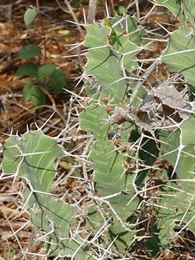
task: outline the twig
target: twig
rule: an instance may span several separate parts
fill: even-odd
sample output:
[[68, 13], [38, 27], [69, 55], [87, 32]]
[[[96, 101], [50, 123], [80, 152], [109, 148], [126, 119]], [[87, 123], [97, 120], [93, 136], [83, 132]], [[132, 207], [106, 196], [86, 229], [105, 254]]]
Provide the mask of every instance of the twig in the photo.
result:
[[46, 59], [46, 40], [45, 33], [41, 17], [40, 7], [39, 0], [36, 0], [36, 6], [38, 15], [38, 19], [40, 27], [42, 34], [43, 39], [44, 51], [44, 62]]
[[98, 0], [89, 0], [88, 10], [87, 21], [88, 23], [92, 23], [94, 21], [96, 13], [97, 1]]
[[77, 26], [77, 28], [81, 36], [83, 35], [83, 31], [80, 25], [79, 26], [79, 22], [74, 12], [73, 11], [73, 10], [71, 6], [67, 0], [64, 0], [64, 2], [69, 10], [70, 13]]

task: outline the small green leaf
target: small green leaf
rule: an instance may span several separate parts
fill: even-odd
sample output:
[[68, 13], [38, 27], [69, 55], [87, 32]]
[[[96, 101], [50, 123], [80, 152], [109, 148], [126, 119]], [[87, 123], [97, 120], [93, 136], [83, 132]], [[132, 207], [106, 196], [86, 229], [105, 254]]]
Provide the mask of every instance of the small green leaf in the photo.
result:
[[35, 19], [37, 15], [37, 12], [35, 8], [28, 8], [25, 13], [24, 16], [24, 21], [26, 26], [30, 25], [31, 24], [32, 24]]
[[127, 13], [127, 11], [128, 11], [126, 7], [120, 5], [118, 8], [118, 14], [121, 16]]
[[21, 50], [18, 54], [18, 58], [23, 59], [30, 59], [41, 55], [41, 51], [40, 47], [39, 47], [35, 44], [30, 44], [28, 45], [21, 49]]
[[36, 78], [39, 66], [36, 64], [22, 64], [17, 71], [17, 75], [19, 79], [20, 79], [27, 76], [28, 77], [33, 77], [35, 76]]
[[27, 102], [31, 100], [34, 106], [37, 106], [45, 104], [46, 100], [46, 97], [44, 93], [39, 87], [35, 85], [31, 82], [30, 82], [24, 87], [23, 92], [23, 97], [25, 102]]
[[34, 87], [33, 90], [32, 97], [31, 99], [34, 106], [38, 106], [43, 105], [46, 103], [46, 98], [45, 93], [41, 90], [42, 89], [38, 87]]
[[95, 206], [96, 205], [93, 205], [88, 208], [88, 214], [86, 219], [87, 229], [88, 229], [92, 232], [97, 232], [98, 229], [103, 225], [104, 221], [103, 217], [102, 216], [98, 211]]
[[51, 76], [54, 72], [56, 69], [56, 65], [52, 64], [46, 64], [42, 66], [41, 66], [38, 71], [38, 76], [40, 80], [42, 80], [46, 78]]
[[58, 94], [62, 93], [64, 92], [64, 88], [68, 87], [67, 86], [67, 82], [65, 77], [62, 71], [60, 70], [55, 70], [51, 76], [50, 77], [50, 81], [52, 85], [53, 93]]
[[25, 102], [27, 102], [31, 100], [32, 96], [33, 87], [34, 85], [30, 82], [24, 87], [23, 92], [23, 97]]

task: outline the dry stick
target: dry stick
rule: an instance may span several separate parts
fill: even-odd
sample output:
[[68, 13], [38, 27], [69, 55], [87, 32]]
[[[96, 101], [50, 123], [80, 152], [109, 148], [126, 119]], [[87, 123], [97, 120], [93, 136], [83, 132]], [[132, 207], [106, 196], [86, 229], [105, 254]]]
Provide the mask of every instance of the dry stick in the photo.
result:
[[38, 15], [38, 19], [40, 27], [42, 34], [43, 39], [44, 51], [44, 61], [46, 61], [46, 40], [45, 33], [41, 17], [40, 7], [39, 0], [36, 0], [36, 6]]
[[140, 15], [139, 4], [139, 0], [137, 0], [135, 1], [136, 9], [137, 19], [140, 24]]
[[130, 2], [127, 7], [127, 11], [128, 10], [135, 4], [135, 1], [131, 2]]
[[[85, 156], [89, 153], [89, 149], [92, 144], [94, 141], [94, 137], [90, 137], [92, 138], [89, 138], [88, 142], [85, 148], [84, 149], [84, 150], [81, 156], [83, 157], [81, 158], [85, 158]], [[88, 178], [87, 169], [86, 161], [81, 161], [82, 165], [83, 175], [85, 182], [88, 182]]]
[[59, 0], [56, 0], [56, 2], [59, 8], [64, 12], [68, 14], [71, 13], [63, 7]]
[[95, 19], [96, 11], [97, 4], [97, 0], [89, 0], [88, 11], [87, 21], [88, 23], [92, 23]]
[[[64, 117], [57, 108], [57, 107], [54, 100], [52, 96], [46, 89], [42, 88], [41, 89], [47, 97], [48, 97], [52, 104], [52, 106], [51, 106], [56, 113], [60, 118], [64, 124], [65, 125], [66, 125], [66, 121]], [[36, 108], [42, 107], [40, 106]], [[42, 105], [45, 106], [46, 108], [46, 105]]]
[[83, 35], [83, 31], [80, 25], [79, 26], [79, 22], [71, 6], [67, 0], [64, 0], [64, 2], [68, 8], [69, 11], [73, 19], [77, 26], [77, 28], [81, 36]]
[[6, 12], [6, 15], [8, 18], [10, 22], [12, 18], [11, 19], [13, 8], [13, 6], [16, 5], [20, 4], [25, 0], [19, 0], [15, 2], [10, 4], [9, 3], [7, 4], [0, 5], [0, 6], [3, 11], [5, 15]]

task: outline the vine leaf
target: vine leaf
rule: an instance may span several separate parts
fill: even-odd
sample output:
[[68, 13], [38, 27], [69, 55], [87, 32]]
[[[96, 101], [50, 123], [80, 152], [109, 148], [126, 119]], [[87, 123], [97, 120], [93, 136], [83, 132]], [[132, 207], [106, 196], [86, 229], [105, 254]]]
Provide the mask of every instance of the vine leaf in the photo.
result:
[[107, 117], [108, 117], [104, 107], [98, 106], [95, 105], [95, 106], [86, 107], [84, 111], [80, 113], [80, 126], [83, 130], [84, 129], [89, 132], [94, 134], [94, 137], [99, 138], [105, 138], [109, 128], [109, 126], [106, 122]]
[[182, 29], [178, 29], [172, 33], [168, 44], [163, 55], [162, 56], [162, 62], [163, 62], [167, 65], [168, 69], [172, 72], [176, 72], [181, 73], [194, 87], [195, 85], [195, 80], [194, 76], [195, 70], [195, 56], [194, 45], [195, 39], [193, 35], [191, 35], [191, 33], [190, 29], [186, 28]]
[[[132, 202], [128, 204], [128, 203], [132, 198], [134, 194], [134, 190], [133, 183], [134, 175], [127, 175], [124, 171], [123, 165], [124, 157], [123, 155], [115, 151], [115, 146], [109, 141], [103, 140], [97, 140], [93, 146], [90, 154], [90, 158], [94, 163], [95, 177], [96, 187], [98, 192], [100, 196], [110, 196], [108, 200], [117, 213], [121, 218], [122, 220], [126, 220], [127, 217], [130, 216], [137, 206], [140, 200], [136, 197]], [[115, 195], [118, 193], [117, 197]]]
[[189, 119], [182, 123], [181, 127], [182, 133], [182, 144], [185, 145], [195, 144], [195, 127], [194, 129], [195, 123], [195, 119], [194, 117], [190, 117]]
[[90, 154], [90, 158], [94, 163], [95, 176], [95, 180], [97, 184], [97, 188], [99, 192], [102, 196], [106, 196], [114, 194], [124, 190], [125, 188], [125, 182], [126, 178], [124, 174], [122, 174], [123, 172], [123, 166], [122, 164], [123, 160], [123, 156], [120, 154], [114, 151], [115, 148], [111, 141], [101, 140], [97, 140], [93, 146]]
[[[189, 139], [186, 131], [190, 130], [192, 127], [193, 118], [191, 118], [181, 124], [181, 133], [179, 130], [172, 133], [168, 135], [161, 136], [161, 141], [167, 142], [167, 144], [162, 144], [161, 150], [162, 154], [165, 153], [164, 157], [175, 169], [175, 181], [173, 180], [162, 188], [162, 192], [159, 198], [158, 204], [163, 207], [159, 211], [159, 216], [160, 220], [159, 224], [158, 224], [161, 230], [160, 232], [163, 236], [165, 241], [169, 241], [174, 232], [174, 222], [179, 221], [180, 226], [184, 225], [188, 229], [195, 233], [195, 223], [194, 219], [195, 205], [194, 193], [195, 187], [194, 169], [195, 165], [194, 159], [195, 151], [194, 152], [193, 138], [191, 144], [187, 144]], [[186, 144], [183, 147], [183, 141]]]
[[5, 149], [3, 163], [2, 162], [4, 173], [14, 173], [18, 172], [18, 175], [27, 179], [31, 182], [32, 186], [35, 190], [41, 190], [47, 192], [51, 192], [51, 187], [55, 174], [54, 161], [59, 157], [63, 155], [62, 149], [57, 144], [55, 140], [43, 134], [41, 130], [27, 132], [21, 136], [23, 137], [15, 136], [10, 136], [7, 140], [5, 144]]
[[155, 2], [159, 5], [166, 7], [176, 16], [178, 16], [180, 13], [180, 6], [179, 1], [175, 0], [166, 0], [168, 1], [162, 0], [155, 0]]
[[[23, 199], [30, 209], [33, 209], [31, 213], [32, 218], [32, 222], [38, 226], [43, 230], [50, 233], [50, 236], [57, 249], [59, 241], [57, 241], [56, 237], [60, 238], [61, 237], [69, 239], [69, 233], [71, 221], [74, 216], [74, 211], [73, 207], [55, 199], [48, 194], [52, 192], [52, 185], [55, 175], [55, 170], [54, 163], [56, 159], [63, 155], [63, 151], [53, 138], [50, 137], [43, 134], [41, 130], [27, 132], [21, 136], [10, 136], [7, 140], [4, 147], [5, 147], [4, 156], [2, 164], [4, 174], [16, 174], [24, 179], [25, 184], [23, 190]], [[51, 223], [53, 223], [53, 229]]]
[[85, 69], [86, 75], [95, 77], [97, 81], [102, 87], [101, 95], [105, 96], [109, 96], [113, 98], [113, 102], [120, 102], [124, 97], [127, 85], [123, 77], [121, 70], [120, 60], [118, 56], [113, 51], [109, 43], [108, 39], [111, 33], [111, 28], [101, 25], [94, 24], [87, 27], [87, 34], [84, 43], [89, 49], [87, 55], [87, 63]]

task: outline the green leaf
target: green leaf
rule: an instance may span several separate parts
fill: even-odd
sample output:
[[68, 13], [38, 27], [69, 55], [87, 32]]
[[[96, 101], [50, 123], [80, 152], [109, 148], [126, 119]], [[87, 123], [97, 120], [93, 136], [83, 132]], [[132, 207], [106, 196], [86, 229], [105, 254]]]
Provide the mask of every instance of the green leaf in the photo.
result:
[[39, 66], [36, 64], [22, 64], [17, 71], [17, 75], [19, 79], [20, 79], [27, 76], [28, 77], [37, 77], [37, 74]]
[[136, 19], [128, 15], [126, 15], [125, 19], [121, 19], [121, 17], [117, 16], [111, 18], [111, 24], [114, 31], [117, 35], [120, 42], [120, 40], [121, 36], [125, 36], [124, 31], [124, 29], [130, 42], [136, 44], [136, 45], [141, 43], [141, 35], [142, 37], [145, 33], [143, 28], [141, 26], [139, 29]]
[[87, 34], [84, 42], [86, 46], [94, 49], [89, 49], [87, 56], [88, 60], [86, 66], [85, 71], [88, 76], [94, 76], [99, 84], [103, 87], [102, 90], [102, 95], [106, 95], [110, 96], [113, 100], [113, 102], [120, 102], [124, 97], [127, 85], [123, 77], [119, 58], [112, 52], [111, 47], [109, 47], [108, 37], [110, 36], [111, 32], [111, 28], [101, 25], [93, 24], [87, 27]]
[[90, 155], [90, 159], [94, 162], [95, 176], [95, 180], [97, 184], [97, 188], [101, 196], [107, 196], [125, 190], [125, 183], [126, 179], [125, 175], [121, 175], [123, 174], [123, 164], [122, 166], [123, 159], [122, 155], [121, 155], [114, 151], [115, 149], [114, 145], [109, 141], [103, 140], [100, 140], [96, 141], [91, 151]]
[[159, 230], [158, 235], [159, 241], [160, 239], [161, 246], [166, 246], [171, 242], [171, 238], [173, 237], [175, 233], [174, 231], [176, 216], [175, 212], [177, 207], [177, 204], [173, 190], [167, 188], [166, 190], [161, 192], [161, 195], [157, 200], [159, 206], [158, 214], [157, 229]]
[[[119, 217], [125, 222], [128, 217], [135, 211], [139, 203], [139, 200], [137, 196], [133, 199], [134, 195], [134, 190], [133, 183], [134, 175], [126, 175], [123, 168], [123, 163], [124, 159], [123, 155], [119, 154], [114, 151], [114, 145], [109, 141], [104, 141], [98, 140], [91, 149], [90, 158], [94, 163], [95, 177], [96, 186], [98, 193], [102, 196], [111, 196], [107, 199]], [[125, 194], [122, 193], [125, 191]]]
[[[72, 255], [72, 259], [85, 260], [93, 260], [97, 259], [90, 254], [89, 248], [86, 244], [86, 241], [83, 239], [78, 235], [79, 236], [74, 237], [74, 239], [64, 239], [63, 242], [65, 243], [61, 243], [61, 246], [59, 242], [58, 242], [57, 246], [60, 247], [58, 251], [56, 249], [56, 245], [52, 245], [50, 249], [49, 255], [59, 257], [59, 255], [63, 255], [63, 259], [65, 260], [69, 260], [71, 257]], [[52, 244], [50, 243], [49, 243], [50, 245]]]
[[28, 8], [25, 13], [24, 16], [24, 21], [26, 26], [30, 25], [31, 24], [32, 24], [35, 19], [37, 15], [37, 12], [35, 8]]
[[121, 15], [121, 16], [127, 13], [127, 11], [128, 11], [126, 7], [120, 5], [118, 8], [118, 10], [117, 10], [119, 15]]
[[105, 108], [98, 105], [94, 105], [90, 107], [86, 107], [84, 111], [80, 113], [80, 127], [91, 133], [93, 133], [96, 138], [102, 138], [106, 137], [109, 127], [110, 126], [106, 123], [106, 119], [108, 119], [108, 116], [105, 110]]
[[30, 59], [41, 55], [41, 50], [37, 45], [33, 44], [30, 44], [28, 45], [21, 49], [21, 50], [18, 54], [18, 58], [23, 59]]
[[189, 23], [191, 27], [194, 27], [194, 23], [195, 11], [195, 0], [190, 0], [186, 1], [187, 0], [183, 1], [183, 4], [181, 5], [183, 13], [184, 13], [185, 20], [183, 21], [185, 22], [186, 19], [186, 25], [187, 23], [189, 26]]
[[132, 242], [134, 237], [134, 233], [126, 230], [122, 227], [120, 223], [116, 222], [109, 228], [109, 233], [111, 240], [112, 244], [114, 241], [114, 246], [120, 251], [127, 250], [129, 246]]
[[109, 44], [108, 43], [108, 36], [111, 32], [111, 28], [103, 26], [104, 25], [96, 24], [91, 24], [87, 26], [87, 33], [85, 37], [84, 43], [87, 47], [91, 48], [95, 47], [95, 48]]
[[146, 245], [147, 249], [149, 249], [153, 258], [154, 257], [160, 252], [161, 249], [160, 246], [160, 241], [158, 236], [158, 232], [157, 225], [155, 224], [153, 224], [151, 228], [150, 235], [151, 237], [147, 239]]
[[[166, 141], [168, 144], [162, 144], [161, 148], [161, 152], [166, 154], [164, 156], [172, 166], [175, 170], [175, 174], [176, 182], [172, 178], [172, 182], [168, 183], [164, 190], [165, 194], [161, 194], [160, 201], [158, 204], [163, 207], [159, 211], [162, 215], [161, 229], [160, 234], [164, 236], [160, 238], [163, 239], [167, 244], [173, 233], [173, 224], [175, 220], [181, 221], [180, 225], [181, 224], [188, 224], [187, 228], [195, 233], [194, 215], [195, 209], [195, 201], [194, 197], [195, 183], [194, 171], [195, 163], [194, 159], [195, 155], [193, 135], [193, 132], [189, 132], [187, 131], [193, 129], [194, 118], [191, 118], [181, 124], [181, 132], [179, 131], [173, 132], [168, 134], [161, 137], [161, 141]], [[171, 172], [170, 179], [172, 176], [173, 172]], [[189, 141], [191, 137], [192, 141]]]
[[122, 72], [121, 72], [119, 59], [110, 52], [109, 48], [103, 47], [105, 48], [101, 48], [90, 50], [89, 51], [87, 55], [88, 61], [85, 69], [88, 76], [95, 76], [99, 84], [103, 86], [102, 93], [102, 95], [109, 96], [116, 102], [120, 102], [124, 97], [127, 85], [126, 84], [125, 80], [123, 79]]
[[95, 180], [97, 184], [97, 188], [101, 196], [109, 196], [114, 194], [125, 190], [129, 190], [132, 188], [131, 184], [132, 176], [126, 176], [123, 166], [124, 156], [121, 154], [116, 152], [114, 146], [111, 141], [105, 140], [97, 140], [94, 144], [91, 150], [90, 158], [94, 163], [95, 176]]
[[37, 87], [35, 86], [30, 82], [24, 87], [23, 92], [23, 97], [25, 102], [26, 102], [30, 101], [32, 97], [33, 87]]
[[162, 156], [171, 163], [173, 167], [174, 167], [178, 153], [178, 149], [180, 145], [180, 131], [171, 132], [171, 133], [168, 131], [161, 131], [160, 136], [160, 141], [162, 141], [161, 147], [161, 151], [160, 151]]
[[95, 234], [100, 228], [104, 223], [104, 219], [102, 215], [100, 213], [96, 208], [95, 205], [93, 205], [88, 208], [88, 212], [86, 220], [87, 229], [90, 233], [93, 232], [94, 236]]
[[[161, 141], [166, 141], [167, 145], [162, 143], [161, 148], [161, 152], [165, 154], [164, 157], [172, 166], [175, 170], [177, 176], [181, 181], [182, 182], [178, 181], [180, 188], [184, 191], [192, 192], [195, 188], [195, 182], [192, 180], [195, 180], [193, 173], [195, 165], [194, 157], [195, 155], [193, 136], [193, 134], [187, 136], [185, 129], [187, 121], [191, 121], [189, 119], [181, 125], [181, 130], [183, 126], [184, 128], [184, 133], [182, 129], [181, 133], [178, 131], [162, 138], [161, 137]], [[193, 139], [192, 140], [191, 142], [189, 136]], [[186, 146], [181, 147], [181, 145], [185, 145]], [[192, 126], [190, 126], [190, 129], [192, 129]], [[189, 140], [189, 143], [185, 142]], [[172, 176], [173, 172], [171, 172]]]
[[159, 205], [158, 217], [158, 221], [157, 223], [159, 231], [159, 238], [162, 245], [166, 245], [170, 243], [171, 239], [175, 233], [174, 229], [175, 227], [176, 221], [180, 223], [180, 228], [182, 225], [186, 225], [186, 228], [195, 234], [195, 223], [194, 219], [195, 205], [195, 200], [193, 197], [193, 193], [191, 194], [188, 192], [182, 191], [181, 188], [172, 183], [171, 183], [163, 188], [161, 195], [157, 200], [157, 205]]
[[55, 175], [54, 161], [63, 154], [61, 147], [57, 145], [56, 141], [50, 137], [45, 135], [39, 130], [35, 131], [28, 132], [22, 135], [22, 137], [16, 136], [12, 136], [8, 138], [5, 144], [5, 149], [3, 161], [3, 170], [5, 174], [13, 173], [18, 172], [19, 176], [26, 178], [30, 181], [35, 190], [40, 190], [50, 192], [53, 179], [54, 179]]
[[[43, 134], [41, 130], [31, 131], [26, 133], [21, 136], [10, 136], [7, 140], [4, 147], [5, 148], [2, 165], [4, 174], [17, 174], [17, 176], [21, 177], [25, 180], [22, 197], [31, 210], [32, 222], [44, 231], [49, 232], [48, 236], [50, 236], [52, 244], [55, 245], [56, 249], [55, 253], [58, 254], [58, 246], [59, 238], [63, 237], [64, 240], [72, 241], [69, 236], [71, 222], [74, 217], [74, 211], [73, 207], [55, 199], [48, 193], [52, 193], [52, 186], [55, 175], [55, 169], [54, 164], [57, 158], [63, 155], [62, 148], [56, 143], [55, 139], [52, 138]], [[28, 187], [26, 184], [27, 181]]]
[[195, 144], [195, 119], [192, 115], [190, 118], [182, 123], [180, 129], [181, 127], [182, 144], [185, 145]]
[[46, 78], [51, 76], [56, 70], [56, 65], [52, 64], [46, 64], [42, 66], [41, 66], [38, 71], [38, 76], [40, 80], [42, 80]]
[[[51, 232], [51, 227], [49, 223], [51, 221], [56, 224], [55, 225], [55, 231], [58, 236], [62, 237], [69, 238], [69, 234], [71, 221], [73, 218], [74, 210], [73, 212], [73, 207], [64, 203], [64, 202], [56, 200], [50, 196], [37, 193], [36, 196], [36, 202], [41, 209], [40, 211], [35, 214], [32, 214], [32, 220], [33, 224], [42, 229], [46, 232]], [[26, 200], [28, 197], [26, 196], [25, 196]], [[29, 196], [30, 195], [30, 191], [28, 195]]]
[[39, 87], [35, 85], [31, 82], [27, 82], [29, 83], [24, 87], [23, 92], [23, 97], [25, 102], [27, 102], [31, 100], [33, 104], [33, 105], [37, 106], [42, 105], [46, 103], [46, 98], [45, 94]]
[[66, 79], [62, 71], [58, 70], [55, 70], [51, 76], [50, 77], [50, 81], [52, 85], [53, 93], [58, 94], [63, 93], [65, 88], [67, 87], [67, 83], [68, 84]]
[[181, 73], [194, 87], [195, 85], [195, 76], [194, 78], [195, 70], [195, 50], [194, 52], [195, 37], [191, 35], [191, 31], [188, 29], [181, 29], [174, 31], [171, 35], [169, 42], [162, 57], [162, 62], [164, 62], [167, 66], [170, 71], [173, 72]]
[[32, 97], [31, 99], [34, 106], [38, 106], [43, 105], [46, 103], [46, 96], [44, 92], [39, 87], [35, 86], [33, 89], [32, 93]]
[[129, 73], [136, 69], [138, 66], [138, 64], [136, 60], [136, 57], [139, 51], [138, 46], [135, 44], [131, 42], [130, 43], [129, 36], [127, 35], [121, 35], [119, 38], [120, 45], [119, 46], [119, 52], [122, 56], [123, 54], [123, 64], [125, 68]]

